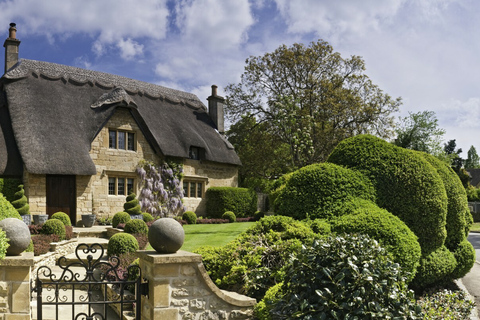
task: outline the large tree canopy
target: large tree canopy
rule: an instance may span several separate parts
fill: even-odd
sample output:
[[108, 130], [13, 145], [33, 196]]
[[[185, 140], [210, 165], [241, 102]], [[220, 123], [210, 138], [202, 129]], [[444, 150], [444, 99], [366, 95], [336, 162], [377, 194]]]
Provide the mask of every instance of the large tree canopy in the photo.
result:
[[282, 45], [272, 53], [247, 59], [245, 69], [239, 84], [231, 84], [226, 87], [227, 96], [226, 115], [234, 123], [244, 116], [254, 117], [257, 124], [268, 123], [267, 129], [288, 147], [290, 167], [297, 168], [313, 163], [323, 161], [341, 140], [362, 133], [370, 133], [387, 138], [392, 132], [393, 118], [390, 114], [397, 110], [401, 102], [400, 98], [394, 99], [387, 95], [364, 74], [365, 66], [364, 62], [359, 56], [353, 56], [348, 59], [343, 58], [325, 41], [320, 40], [307, 46], [300, 44], [294, 44], [290, 47]]

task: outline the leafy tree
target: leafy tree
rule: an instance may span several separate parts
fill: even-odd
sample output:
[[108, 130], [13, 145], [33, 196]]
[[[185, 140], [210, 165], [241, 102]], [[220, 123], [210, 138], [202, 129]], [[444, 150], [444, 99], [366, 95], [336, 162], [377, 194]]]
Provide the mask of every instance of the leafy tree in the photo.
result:
[[415, 113], [409, 112], [409, 115], [403, 118], [400, 118], [400, 122], [395, 131], [397, 136], [393, 143], [398, 146], [409, 149], [425, 152], [431, 154], [436, 154], [441, 148], [441, 141], [443, 136], [446, 132], [445, 130], [438, 127], [438, 120], [436, 119], [435, 112], [431, 111], [424, 111]]
[[477, 153], [476, 148], [472, 145], [468, 151], [467, 156], [467, 158], [464, 165], [466, 170], [470, 169], [473, 169], [480, 168], [480, 158], [478, 154]]
[[465, 160], [460, 157], [461, 152], [462, 154], [462, 148], [456, 149], [456, 139], [453, 139], [448, 141], [448, 142], [444, 144], [444, 150], [445, 152], [452, 160], [451, 164], [453, 169], [458, 173], [463, 166], [464, 161]]
[[[343, 139], [361, 133], [371, 133], [384, 137], [390, 136], [392, 132], [393, 120], [391, 113], [397, 110], [401, 102], [401, 98], [393, 99], [387, 95], [364, 74], [365, 66], [364, 62], [359, 56], [353, 56], [348, 59], [343, 58], [325, 41], [320, 40], [307, 46], [297, 43], [289, 47], [282, 45], [272, 53], [247, 59], [245, 69], [240, 83], [227, 85], [226, 115], [234, 123], [246, 115], [255, 119], [258, 124], [268, 123], [263, 129], [287, 146], [288, 157], [286, 165], [296, 168], [325, 160], [334, 147]], [[257, 150], [257, 156], [264, 156], [263, 147]], [[248, 161], [242, 160], [244, 164]]]

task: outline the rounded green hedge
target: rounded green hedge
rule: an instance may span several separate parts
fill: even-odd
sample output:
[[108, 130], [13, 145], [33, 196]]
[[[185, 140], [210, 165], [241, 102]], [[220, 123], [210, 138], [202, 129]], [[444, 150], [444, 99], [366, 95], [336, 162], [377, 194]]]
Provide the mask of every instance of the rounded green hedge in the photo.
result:
[[127, 233], [132, 234], [139, 233], [144, 234], [148, 234], [148, 228], [147, 224], [143, 220], [137, 219], [133, 219], [126, 222], [124, 230]]
[[30, 214], [28, 201], [24, 191], [24, 187], [22, 184], [18, 186], [19, 190], [14, 194], [14, 199], [11, 203], [16, 210], [17, 210], [20, 215], [28, 215]]
[[51, 217], [51, 219], [57, 219], [61, 221], [65, 226], [71, 226], [71, 222], [70, 218], [66, 213], [62, 212], [55, 212]]
[[360, 173], [331, 163], [322, 163], [307, 166], [295, 171], [290, 177], [278, 196], [275, 203], [276, 213], [280, 215], [289, 216], [298, 220], [323, 218], [327, 219], [333, 216], [337, 216], [344, 203], [355, 198], [360, 198], [375, 201], [375, 192], [371, 183], [367, 178]]
[[331, 227], [330, 223], [323, 219], [316, 219], [314, 220], [310, 220], [306, 222], [307, 226], [315, 233], [321, 235], [327, 235], [331, 233]]
[[1, 194], [0, 195], [0, 220], [2, 220], [6, 218], [16, 218], [22, 220], [21, 216], [18, 212], [8, 200]]
[[137, 240], [133, 235], [126, 233], [117, 233], [110, 238], [108, 242], [107, 250], [108, 256], [118, 256], [121, 254], [133, 252], [139, 250], [139, 246]]
[[315, 237], [315, 235], [311, 228], [308, 227], [305, 223], [296, 220], [290, 217], [284, 216], [267, 216], [263, 218], [258, 221], [253, 225], [243, 232], [247, 235], [259, 235], [266, 234], [275, 233], [280, 235], [282, 239], [299, 239], [303, 240], [307, 239], [311, 239]]
[[138, 215], [142, 213], [141, 211], [141, 207], [135, 193], [131, 193], [126, 197], [126, 201], [124, 204], [124, 211], [131, 215]]
[[120, 223], [126, 223], [131, 220], [131, 219], [130, 215], [126, 212], [122, 212], [117, 212], [112, 219], [112, 227], [116, 228]]
[[144, 221], [147, 223], [148, 222], [150, 222], [154, 220], [153, 216], [150, 213], [146, 212], [142, 212], [143, 220]]
[[361, 209], [356, 212], [333, 219], [330, 222], [332, 232], [339, 233], [350, 233], [365, 234], [378, 241], [382, 247], [386, 249], [392, 256], [394, 262], [398, 263], [403, 271], [408, 283], [414, 278], [419, 262], [421, 255], [421, 249], [416, 236], [406, 225], [403, 221], [386, 210], [377, 207], [365, 210]]
[[443, 246], [430, 253], [421, 257], [419, 266], [417, 269], [417, 273], [410, 285], [417, 290], [424, 289], [436, 285], [443, 285], [449, 283], [453, 278], [453, 273], [457, 264], [454, 254], [448, 250], [445, 246]]
[[442, 246], [446, 237], [446, 229], [447, 197], [444, 185], [439, 175], [433, 166], [421, 156], [409, 150], [401, 148], [371, 135], [360, 135], [341, 141], [330, 155], [327, 161], [361, 172], [371, 180], [374, 185], [377, 197], [376, 202], [379, 207], [383, 208], [397, 216], [416, 234], [422, 249], [422, 254], [426, 255]]
[[226, 211], [222, 216], [222, 219], [226, 219], [227, 220], [231, 223], [236, 222], [236, 217], [234, 212], [230, 211]]
[[470, 270], [473, 266], [475, 262], [476, 256], [475, 250], [471, 243], [465, 238], [461, 243], [457, 245], [456, 249], [452, 251], [457, 263], [456, 267], [452, 273], [452, 279], [458, 279], [464, 277]]
[[48, 219], [43, 225], [41, 229], [41, 233], [44, 234], [54, 234], [59, 236], [60, 240], [64, 240], [66, 235], [66, 233], [65, 226], [63, 222], [57, 219]]
[[182, 220], [184, 220], [189, 224], [196, 224], [197, 217], [195, 213], [196, 212], [190, 211], [185, 211], [182, 216]]

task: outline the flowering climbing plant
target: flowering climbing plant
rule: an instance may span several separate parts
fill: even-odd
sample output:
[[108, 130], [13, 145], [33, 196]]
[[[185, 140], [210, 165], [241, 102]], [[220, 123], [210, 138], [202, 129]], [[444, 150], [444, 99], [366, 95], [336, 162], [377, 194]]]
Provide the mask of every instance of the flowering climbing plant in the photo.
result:
[[143, 160], [137, 165], [136, 172], [139, 178], [139, 184], [140, 192], [138, 198], [143, 212], [148, 212], [154, 216], [163, 217], [182, 215], [185, 210], [183, 203], [183, 189], [180, 184], [183, 174], [183, 165], [174, 161], [163, 162], [162, 164], [158, 165], [148, 161]]

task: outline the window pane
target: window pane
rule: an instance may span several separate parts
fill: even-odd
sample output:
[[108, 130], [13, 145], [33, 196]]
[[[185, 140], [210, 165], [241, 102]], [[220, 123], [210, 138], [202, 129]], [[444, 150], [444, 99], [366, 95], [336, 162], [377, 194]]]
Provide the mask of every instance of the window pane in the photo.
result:
[[194, 160], [199, 160], [199, 148], [195, 147], [191, 147], [190, 150], [189, 154], [189, 158], [193, 159]]
[[190, 197], [195, 197], [196, 192], [195, 191], [196, 184], [195, 182], [191, 182], [190, 185]]
[[120, 195], [125, 195], [125, 178], [118, 178], [117, 180], [118, 185], [117, 194]]
[[134, 185], [134, 179], [128, 178], [127, 181], [127, 193], [129, 194], [133, 192], [134, 190], [133, 191]]
[[183, 186], [184, 196], [187, 197], [188, 197], [188, 182], [183, 182]]
[[116, 131], [109, 130], [109, 148], [111, 148], [115, 149], [116, 147]]
[[197, 183], [197, 196], [198, 198], [202, 198], [202, 183]]
[[135, 150], [135, 144], [134, 133], [128, 133], [127, 149], [133, 151]]
[[108, 178], [108, 183], [109, 181], [108, 188], [108, 194], [111, 195], [115, 195], [115, 178]]
[[118, 149], [125, 149], [126, 137], [126, 133], [124, 132], [118, 132]]

